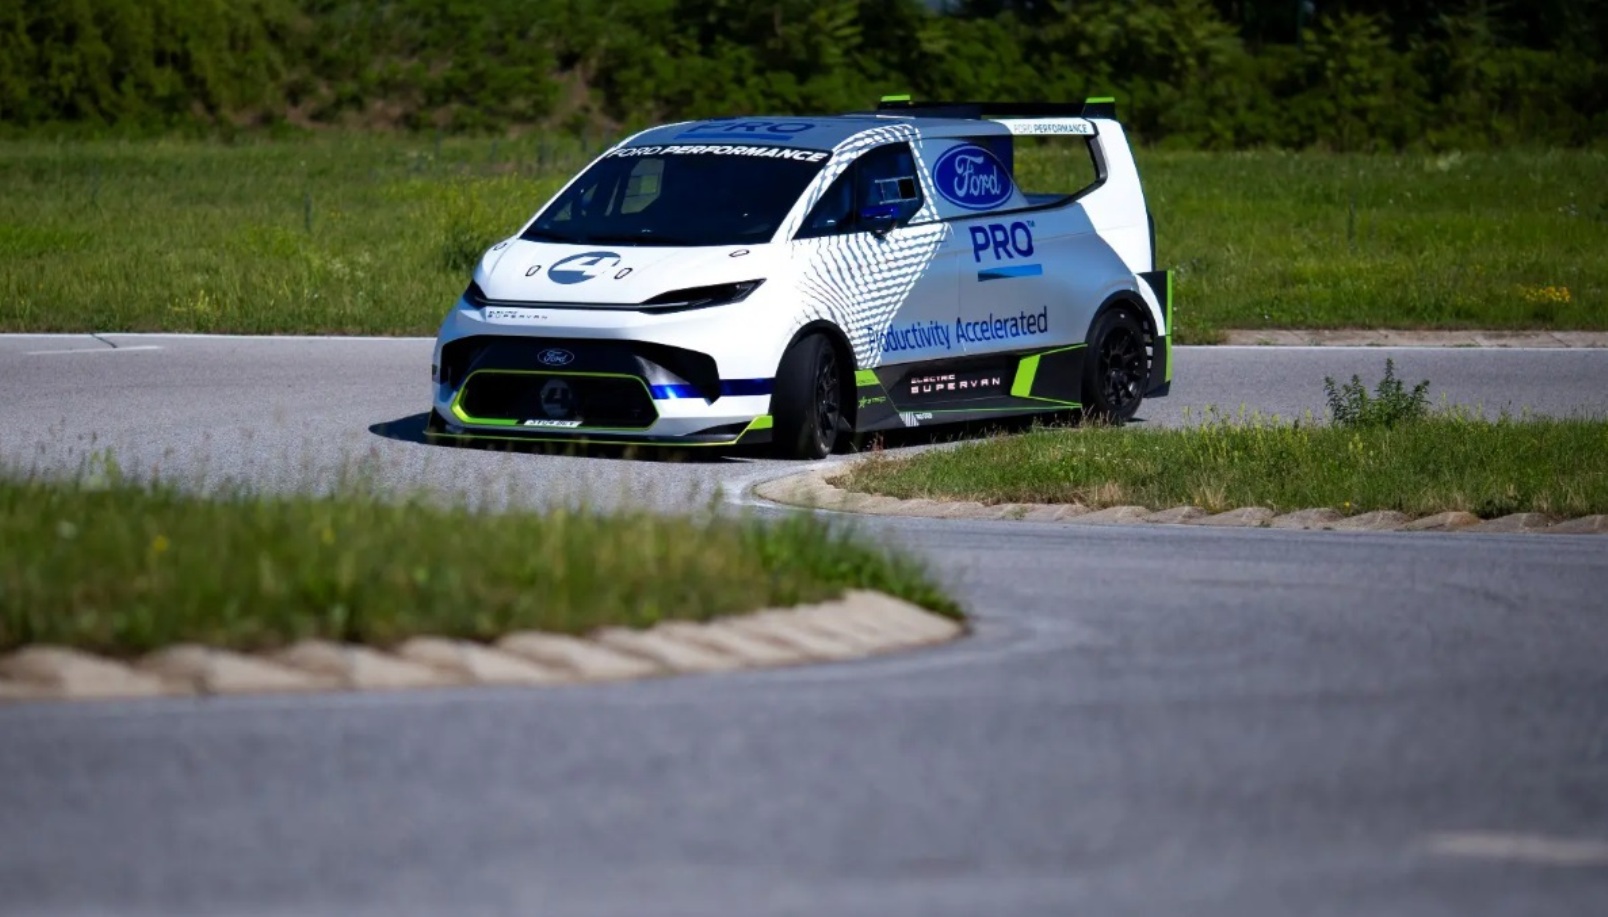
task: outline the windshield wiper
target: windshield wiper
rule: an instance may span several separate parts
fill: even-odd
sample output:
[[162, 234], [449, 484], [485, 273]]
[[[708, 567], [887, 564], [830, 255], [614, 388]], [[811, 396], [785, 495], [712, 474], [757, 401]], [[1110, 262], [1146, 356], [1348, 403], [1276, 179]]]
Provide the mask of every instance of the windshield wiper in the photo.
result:
[[527, 241], [547, 241], [571, 244], [584, 244], [584, 240], [580, 240], [568, 235], [531, 227], [521, 234], [520, 239]]

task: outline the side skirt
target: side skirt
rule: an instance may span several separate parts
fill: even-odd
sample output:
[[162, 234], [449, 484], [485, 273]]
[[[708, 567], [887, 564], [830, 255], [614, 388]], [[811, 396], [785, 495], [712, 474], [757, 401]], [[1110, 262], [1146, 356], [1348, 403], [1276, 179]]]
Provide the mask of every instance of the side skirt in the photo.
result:
[[864, 432], [955, 422], [967, 422], [1007, 416], [1066, 411], [1081, 407], [1081, 382], [1085, 345], [1078, 344], [1021, 354], [999, 354], [891, 365], [857, 372], [857, 430]]

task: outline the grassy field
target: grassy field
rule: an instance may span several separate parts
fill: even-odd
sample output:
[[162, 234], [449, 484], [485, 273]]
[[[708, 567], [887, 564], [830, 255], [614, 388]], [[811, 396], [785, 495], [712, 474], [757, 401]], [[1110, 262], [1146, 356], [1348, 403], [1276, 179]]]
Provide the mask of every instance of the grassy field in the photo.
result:
[[1346, 156], [1274, 153], [1157, 155], [1142, 162], [1161, 243], [1158, 258], [1179, 270], [1182, 334], [1189, 340], [1211, 340], [1215, 331], [1232, 328], [1441, 328], [1598, 330], [1608, 328], [1608, 154], [1601, 152], [1514, 152], [1476, 155]]
[[11, 331], [91, 330], [432, 335], [486, 245], [512, 232], [587, 158], [577, 144], [409, 140], [375, 135], [352, 135], [288, 143], [256, 142], [237, 146], [176, 142], [62, 144], [0, 143], [0, 329]]
[[277, 498], [238, 493], [207, 499], [106, 480], [65, 483], [12, 477], [0, 483], [0, 651], [31, 643], [65, 644], [116, 654], [134, 654], [179, 641], [260, 650], [309, 636], [386, 645], [421, 632], [484, 640], [519, 628], [578, 633], [603, 625], [646, 626], [666, 618], [695, 619], [834, 597], [847, 588], [874, 588], [951, 615], [957, 611], [916, 564], [802, 514], [764, 525], [754, 520], [669, 518], [645, 514], [475, 512], [465, 507], [364, 496]]
[[[0, 142], [0, 330], [432, 334], [484, 246], [516, 229], [595, 150], [575, 141], [446, 139], [360, 134], [228, 144], [173, 141]], [[1207, 154], [1151, 151], [1140, 158], [1158, 228], [1160, 260], [1179, 270], [1179, 336], [1185, 342], [1210, 341], [1220, 329], [1249, 327], [1608, 328], [1608, 153], [1583, 151], [1390, 156], [1266, 153]], [[1069, 161], [1025, 152], [1019, 167], [1025, 186], [1051, 188], [1072, 183]]]
[[1045, 428], [896, 459], [875, 456], [855, 466], [840, 484], [850, 489], [900, 497], [1003, 502], [1079, 503], [1095, 507], [1135, 504], [1158, 509], [1190, 504], [1214, 512], [1245, 506], [1266, 506], [1280, 512], [1325, 505], [1347, 514], [1394, 509], [1414, 516], [1459, 509], [1487, 518], [1525, 510], [1568, 516], [1608, 513], [1608, 421], [1575, 419], [1486, 420], [1445, 414], [1391, 428], [1360, 429], [1219, 417], [1185, 429], [1098, 428]]

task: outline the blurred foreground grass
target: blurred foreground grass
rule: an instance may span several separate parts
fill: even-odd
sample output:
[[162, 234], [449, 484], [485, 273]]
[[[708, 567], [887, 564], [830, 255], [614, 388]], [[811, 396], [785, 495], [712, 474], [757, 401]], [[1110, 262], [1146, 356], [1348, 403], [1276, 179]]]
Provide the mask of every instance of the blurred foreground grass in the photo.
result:
[[[288, 141], [248, 140], [235, 145], [189, 141], [0, 142], [0, 331], [182, 331], [186, 332], [432, 334], [484, 247], [516, 230], [598, 147], [539, 137], [500, 140], [349, 134]], [[1159, 235], [1159, 261], [1178, 270], [1178, 334], [1183, 342], [1210, 341], [1222, 328], [1361, 327], [1608, 329], [1608, 153], [1587, 151], [1385, 155], [1266, 152], [1224, 154], [1147, 151], [1139, 157]], [[1024, 150], [1018, 164], [1024, 186], [1047, 189], [1078, 184], [1071, 159], [1045, 150]]]
[[851, 588], [877, 589], [949, 615], [958, 612], [918, 564], [807, 515], [793, 514], [773, 522], [725, 518], [675, 518], [636, 512], [601, 513], [571, 510], [487, 512], [451, 503], [354, 492], [330, 496], [271, 497], [238, 490], [205, 497], [121, 481], [116, 475], [92, 474], [72, 483], [14, 476], [0, 481], [0, 651], [31, 643], [64, 644], [116, 654], [134, 654], [179, 641], [257, 650], [311, 637], [386, 645], [420, 633], [484, 640], [521, 628], [575, 633], [606, 625], [647, 626], [663, 619], [697, 619], [832, 598]]

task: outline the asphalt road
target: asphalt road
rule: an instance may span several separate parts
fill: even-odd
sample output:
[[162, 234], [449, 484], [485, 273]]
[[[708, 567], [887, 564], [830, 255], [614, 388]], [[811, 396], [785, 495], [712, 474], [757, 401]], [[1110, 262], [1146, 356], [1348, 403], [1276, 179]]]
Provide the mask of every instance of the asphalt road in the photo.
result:
[[[112, 451], [126, 472], [188, 480], [245, 480], [259, 486], [305, 489], [333, 487], [359, 479], [383, 486], [460, 492], [482, 499], [537, 503], [567, 500], [676, 509], [706, 505], [722, 488], [728, 499], [755, 481], [794, 469], [764, 458], [699, 455], [690, 463], [596, 455], [580, 460], [483, 450], [426, 447], [419, 440], [429, 396], [430, 342], [418, 339], [232, 338], [137, 336], [0, 336], [0, 462], [57, 471], [78, 469], [89, 456]], [[1179, 348], [1176, 395], [1144, 404], [1139, 420], [1169, 426], [1200, 418], [1208, 409], [1257, 411], [1286, 417], [1325, 416], [1323, 379], [1360, 373], [1371, 386], [1391, 357], [1404, 380], [1430, 379], [1433, 399], [1497, 412], [1608, 413], [1608, 350], [1532, 350], [1284, 348]]]
[[[925, 555], [973, 613], [976, 636], [936, 650], [856, 663], [607, 686], [288, 698], [0, 707], [0, 914], [540, 914], [544, 915], [1603, 914], [1608, 886], [1608, 542], [1588, 537], [1298, 533], [874, 519], [867, 530]], [[58, 472], [105, 448], [132, 470], [302, 488], [334, 485], [354, 470], [388, 486], [455, 489], [523, 502], [581, 499], [674, 508], [740, 500], [744, 485], [798, 467], [744, 457], [688, 464], [431, 448], [413, 441], [429, 357], [424, 342], [284, 342], [114, 337], [122, 352], [86, 338], [0, 338], [0, 457]], [[1386, 355], [1457, 402], [1559, 413], [1608, 411], [1608, 351], [1183, 349], [1176, 397], [1146, 408], [1146, 422], [1176, 423], [1208, 403], [1290, 414], [1322, 408], [1322, 375], [1377, 374]]]

